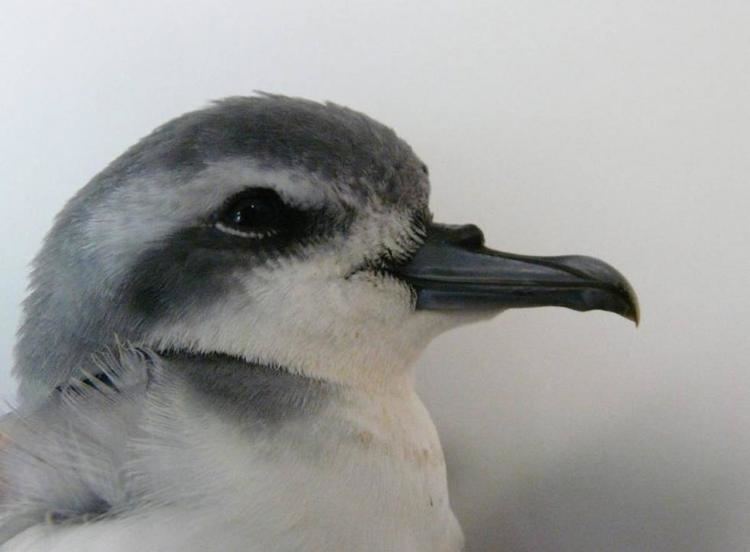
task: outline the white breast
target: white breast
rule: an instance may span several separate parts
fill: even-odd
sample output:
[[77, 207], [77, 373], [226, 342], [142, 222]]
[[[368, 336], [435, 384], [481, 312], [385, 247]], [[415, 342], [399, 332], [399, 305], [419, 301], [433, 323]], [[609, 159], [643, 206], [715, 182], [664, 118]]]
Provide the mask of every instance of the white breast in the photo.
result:
[[316, 418], [292, 422], [262, 440], [243, 439], [243, 431], [227, 422], [203, 413], [185, 416], [184, 437], [189, 434], [192, 446], [160, 450], [152, 463], [151, 485], [161, 486], [155, 507], [120, 518], [72, 526], [35, 526], [1, 547], [7, 552], [76, 551], [142, 552], [241, 551], [249, 552], [288, 551], [456, 552], [462, 549], [463, 537], [448, 500], [444, 459], [434, 426], [421, 402], [413, 392], [398, 395], [373, 397], [365, 393], [351, 394]]

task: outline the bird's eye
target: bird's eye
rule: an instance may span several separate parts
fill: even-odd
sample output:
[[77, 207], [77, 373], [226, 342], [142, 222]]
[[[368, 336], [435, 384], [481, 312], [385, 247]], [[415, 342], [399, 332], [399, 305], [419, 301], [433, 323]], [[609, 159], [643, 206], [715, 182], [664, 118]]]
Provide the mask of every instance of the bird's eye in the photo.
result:
[[229, 200], [220, 213], [216, 222], [216, 228], [230, 234], [244, 237], [257, 238], [270, 237], [279, 233], [283, 224], [287, 207], [275, 191], [268, 189], [254, 189], [245, 191]]

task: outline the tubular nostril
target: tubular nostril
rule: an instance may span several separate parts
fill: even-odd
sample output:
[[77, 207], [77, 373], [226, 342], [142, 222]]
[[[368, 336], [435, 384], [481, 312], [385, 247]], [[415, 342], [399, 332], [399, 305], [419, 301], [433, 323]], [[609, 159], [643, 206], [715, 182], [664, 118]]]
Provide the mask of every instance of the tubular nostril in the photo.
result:
[[441, 243], [449, 244], [468, 249], [480, 248], [484, 246], [484, 237], [483, 233], [477, 226], [472, 224], [460, 225], [450, 225], [435, 223], [431, 223], [427, 228], [428, 240]]
[[469, 224], [465, 225], [461, 225], [455, 229], [454, 240], [455, 243], [466, 247], [482, 247], [485, 241], [483, 233], [475, 224]]

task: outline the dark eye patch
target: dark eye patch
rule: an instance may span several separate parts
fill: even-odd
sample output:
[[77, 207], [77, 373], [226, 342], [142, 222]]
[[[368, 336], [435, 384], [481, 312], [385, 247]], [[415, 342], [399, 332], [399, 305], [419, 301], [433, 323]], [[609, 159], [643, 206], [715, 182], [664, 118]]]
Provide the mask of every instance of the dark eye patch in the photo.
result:
[[235, 268], [255, 268], [275, 259], [303, 254], [305, 245], [317, 240], [324, 240], [337, 233], [344, 232], [351, 222], [354, 213], [334, 213], [324, 209], [300, 209], [285, 203], [274, 191], [264, 188], [252, 188], [232, 196], [214, 213], [205, 219], [168, 236], [143, 251], [132, 268], [130, 276], [123, 290], [127, 303], [133, 310], [149, 321], [167, 317], [178, 319], [186, 312], [214, 302], [237, 284]]
[[313, 240], [324, 238], [338, 231], [343, 231], [350, 224], [353, 214], [349, 212], [336, 213], [324, 208], [309, 208], [303, 209], [285, 202], [274, 190], [267, 188], [250, 188], [228, 198], [219, 209], [208, 218], [209, 231], [202, 236], [206, 246], [213, 249], [236, 249], [271, 252], [279, 254], [290, 253], [289, 249], [297, 249]]
[[216, 228], [231, 235], [253, 239], [261, 239], [294, 232], [304, 225], [305, 213], [286, 204], [275, 191], [265, 188], [254, 188], [242, 192], [227, 200], [215, 217]]

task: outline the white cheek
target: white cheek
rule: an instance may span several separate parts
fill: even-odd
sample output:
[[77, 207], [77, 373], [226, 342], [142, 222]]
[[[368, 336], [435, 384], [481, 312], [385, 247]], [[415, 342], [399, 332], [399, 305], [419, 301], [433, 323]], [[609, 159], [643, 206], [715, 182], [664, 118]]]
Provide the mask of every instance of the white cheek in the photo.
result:
[[[275, 356], [294, 355], [295, 364], [310, 364], [317, 357], [317, 363], [395, 364], [400, 362], [390, 354], [396, 348], [406, 355], [413, 347], [421, 347], [418, 336], [413, 335], [415, 318], [409, 289], [396, 282], [374, 280], [366, 275], [358, 275], [348, 279], [337, 278], [311, 279], [304, 272], [290, 271], [283, 276], [277, 273], [273, 288], [260, 295], [253, 318], [253, 333], [263, 331], [264, 343], [254, 340], [257, 350], [271, 348]], [[324, 351], [327, 356], [320, 359], [319, 354]], [[280, 351], [279, 347], [286, 347], [287, 351]], [[284, 341], [279, 343], [279, 333]]]
[[383, 385], [394, 376], [409, 374], [408, 369], [432, 337], [448, 327], [445, 316], [413, 312], [411, 290], [396, 281], [382, 280], [366, 275], [357, 275], [348, 279], [334, 277], [325, 267], [291, 263], [283, 268], [277, 267], [265, 276], [248, 276], [242, 288], [237, 289], [219, 303], [176, 322], [156, 327], [147, 339], [148, 344], [160, 348], [174, 348], [208, 352], [222, 352], [262, 362], [276, 364], [314, 377], [374, 386]]

